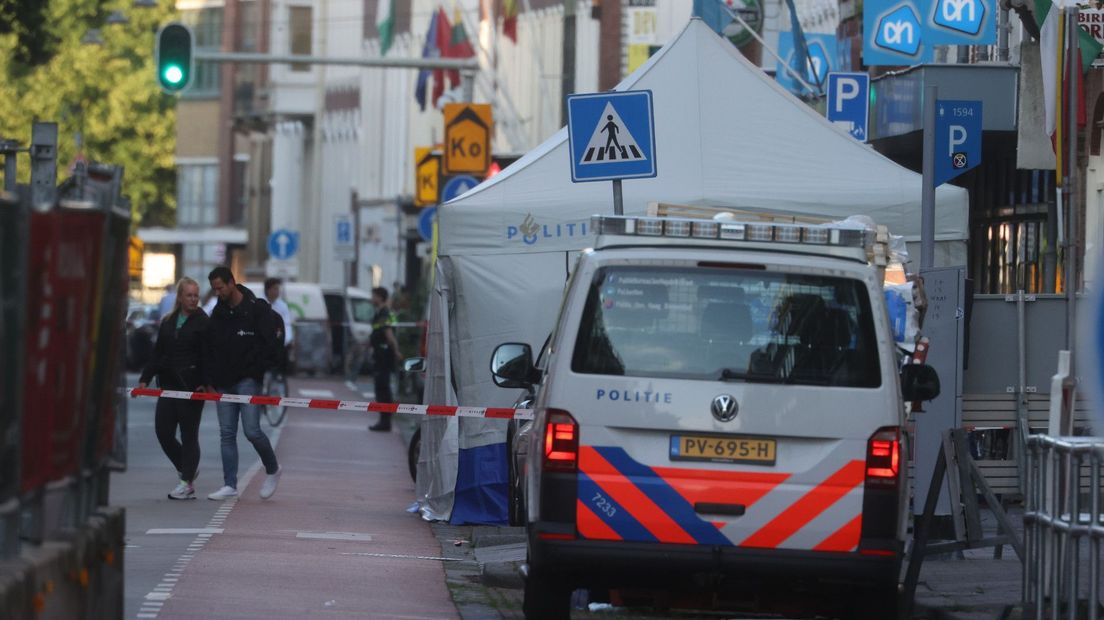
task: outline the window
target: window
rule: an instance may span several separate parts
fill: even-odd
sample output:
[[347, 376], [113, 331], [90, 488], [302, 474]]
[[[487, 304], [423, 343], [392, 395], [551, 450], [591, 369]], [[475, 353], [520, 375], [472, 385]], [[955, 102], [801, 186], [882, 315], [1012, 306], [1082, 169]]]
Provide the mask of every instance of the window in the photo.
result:
[[592, 283], [574, 349], [572, 367], [575, 373], [858, 387], [881, 386], [878, 349], [866, 287], [858, 280], [752, 269], [706, 268], [668, 268], [638, 266], [601, 269]]
[[375, 308], [369, 300], [357, 298], [352, 298], [351, 302], [354, 319], [356, 323], [372, 323], [376, 312]]
[[[292, 55], [310, 55], [312, 51], [312, 7], [293, 6], [288, 8], [290, 13], [289, 48]], [[311, 67], [306, 64], [294, 64], [290, 66], [293, 71], [308, 71]]]
[[205, 164], [182, 164], [177, 166], [177, 224], [181, 226], [212, 226], [218, 224], [218, 167], [216, 163]]
[[[181, 20], [193, 29], [195, 49], [205, 51], [220, 51], [222, 42], [223, 10], [220, 6], [195, 10], [181, 11]], [[208, 62], [196, 62], [191, 87], [183, 93], [187, 98], [210, 98], [219, 96], [220, 86], [220, 71], [218, 63]]]

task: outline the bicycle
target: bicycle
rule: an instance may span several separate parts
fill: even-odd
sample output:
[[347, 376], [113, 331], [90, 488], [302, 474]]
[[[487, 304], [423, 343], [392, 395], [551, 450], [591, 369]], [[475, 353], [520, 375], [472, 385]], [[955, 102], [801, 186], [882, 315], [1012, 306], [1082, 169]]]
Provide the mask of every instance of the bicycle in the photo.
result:
[[[268, 396], [274, 396], [282, 398], [288, 396], [289, 392], [288, 384], [285, 374], [271, 371], [270, 371], [265, 374], [263, 385], [263, 393]], [[264, 414], [270, 426], [275, 427], [279, 426], [286, 417], [287, 407], [282, 405], [266, 405], [264, 408]]]

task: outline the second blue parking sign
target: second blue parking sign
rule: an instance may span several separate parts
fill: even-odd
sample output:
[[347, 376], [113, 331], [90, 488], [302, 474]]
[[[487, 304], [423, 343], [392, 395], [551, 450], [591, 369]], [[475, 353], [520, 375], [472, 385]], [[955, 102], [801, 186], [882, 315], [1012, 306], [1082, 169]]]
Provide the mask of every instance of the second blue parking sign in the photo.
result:
[[595, 181], [655, 177], [657, 173], [652, 98], [650, 90], [572, 95], [568, 97], [569, 149], [573, 182]]

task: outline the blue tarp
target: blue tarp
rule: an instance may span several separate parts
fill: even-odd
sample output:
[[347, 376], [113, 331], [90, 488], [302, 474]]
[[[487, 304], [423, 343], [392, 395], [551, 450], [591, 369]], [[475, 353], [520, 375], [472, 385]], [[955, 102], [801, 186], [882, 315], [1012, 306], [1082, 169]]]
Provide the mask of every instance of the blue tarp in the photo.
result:
[[455, 497], [450, 523], [454, 525], [474, 524], [491, 525], [508, 525], [509, 476], [506, 443], [493, 443], [487, 445], [459, 450]]

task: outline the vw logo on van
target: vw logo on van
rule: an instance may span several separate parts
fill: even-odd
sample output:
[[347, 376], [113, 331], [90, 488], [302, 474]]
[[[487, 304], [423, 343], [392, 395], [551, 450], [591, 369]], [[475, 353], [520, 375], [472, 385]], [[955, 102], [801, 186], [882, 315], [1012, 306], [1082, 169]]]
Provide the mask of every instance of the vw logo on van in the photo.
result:
[[712, 415], [718, 420], [724, 422], [728, 422], [735, 418], [738, 413], [738, 404], [735, 397], [728, 394], [716, 396], [713, 400], [711, 406]]

